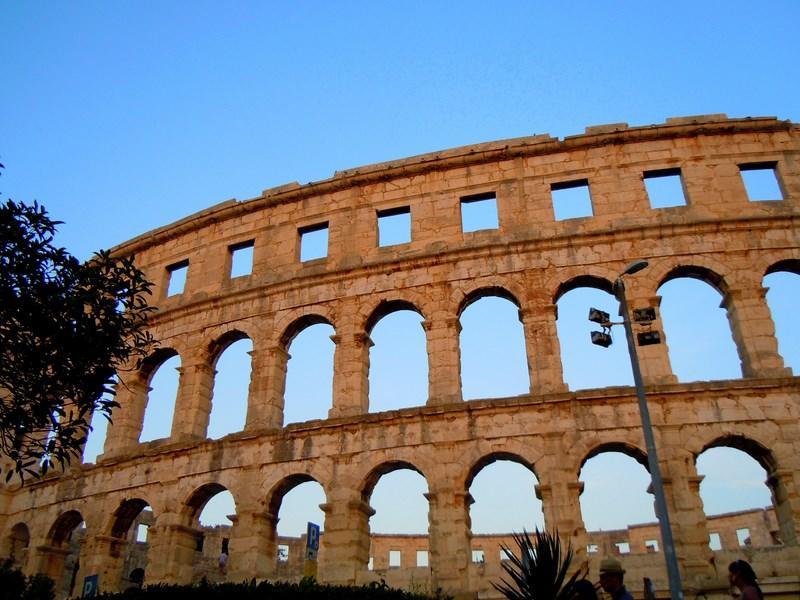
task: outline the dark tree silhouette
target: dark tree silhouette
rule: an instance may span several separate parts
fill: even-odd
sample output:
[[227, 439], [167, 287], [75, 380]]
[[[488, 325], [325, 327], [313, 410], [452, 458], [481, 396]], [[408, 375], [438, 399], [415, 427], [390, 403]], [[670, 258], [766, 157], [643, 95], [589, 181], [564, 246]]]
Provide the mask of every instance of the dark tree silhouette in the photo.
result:
[[53, 221], [40, 204], [27, 205], [9, 200], [0, 205], [0, 452], [10, 460], [3, 460], [7, 481], [17, 474], [22, 481], [28, 475], [36, 477], [45, 474], [57, 464], [63, 468], [73, 457], [79, 457], [89, 429], [91, 416], [110, 418], [112, 409], [119, 405], [113, 400], [115, 372], [136, 366], [152, 350], [153, 340], [145, 328], [147, 318], [152, 309], [145, 300], [152, 287], [130, 257], [114, 257], [107, 251], [98, 251], [90, 261], [83, 263], [52, 243], [58, 221]]

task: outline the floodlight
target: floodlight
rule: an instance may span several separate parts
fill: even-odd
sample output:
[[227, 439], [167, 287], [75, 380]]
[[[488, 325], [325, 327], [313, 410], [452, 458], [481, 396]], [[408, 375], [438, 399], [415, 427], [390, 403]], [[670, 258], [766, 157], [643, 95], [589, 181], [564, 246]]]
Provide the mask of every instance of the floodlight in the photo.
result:
[[594, 308], [590, 308], [588, 319], [592, 322], [600, 324], [604, 324], [610, 322], [610, 316], [607, 312]]
[[591, 331], [591, 340], [592, 344], [600, 346], [607, 348], [612, 344], [612, 339], [610, 334], [604, 332], [596, 331]]

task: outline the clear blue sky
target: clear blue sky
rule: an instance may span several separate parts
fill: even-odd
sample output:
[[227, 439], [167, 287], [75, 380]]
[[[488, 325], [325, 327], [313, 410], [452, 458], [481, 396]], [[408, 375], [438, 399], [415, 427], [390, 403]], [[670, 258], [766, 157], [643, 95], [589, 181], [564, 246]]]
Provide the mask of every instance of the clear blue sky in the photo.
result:
[[[476, 2], [274, 2], [120, 2], [4, 3], [0, 10], [2, 89], [0, 96], [0, 161], [6, 165], [0, 181], [2, 196], [43, 203], [55, 218], [65, 221], [57, 240], [80, 258], [233, 197], [246, 200], [264, 189], [295, 180], [303, 183], [330, 177], [336, 170], [466, 144], [541, 133], [563, 136], [582, 132], [585, 126], [616, 122], [651, 124], [672, 116], [722, 112], [734, 117], [771, 115], [800, 122], [800, 80], [797, 76], [799, 2], [707, 2], [703, 3], [573, 2], [566, 8], [543, 2], [480, 3]], [[604, 355], [587, 355], [585, 311], [594, 298], [565, 296], [560, 326], [569, 310], [582, 322], [580, 335], [567, 335], [575, 361], [606, 360], [617, 366], [602, 370], [619, 384], [631, 380], [618, 344]], [[783, 292], [783, 303], [798, 296]], [[687, 371], [684, 379], [703, 378]]]

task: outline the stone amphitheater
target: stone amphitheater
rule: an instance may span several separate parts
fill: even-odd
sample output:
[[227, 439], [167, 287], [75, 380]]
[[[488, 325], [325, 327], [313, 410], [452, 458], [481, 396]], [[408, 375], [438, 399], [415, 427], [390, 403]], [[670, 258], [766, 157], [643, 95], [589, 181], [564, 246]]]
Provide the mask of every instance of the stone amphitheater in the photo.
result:
[[[234, 525], [224, 533], [230, 553], [226, 579], [273, 578], [288, 573], [278, 556], [277, 516], [283, 497], [301, 482], [316, 481], [325, 489], [324, 528], [316, 573], [325, 582], [361, 583], [383, 577], [397, 586], [444, 590], [461, 598], [493, 597], [490, 582], [500, 571], [490, 560], [475, 563], [473, 551], [481, 537], [471, 533], [469, 486], [480, 469], [497, 460], [514, 460], [535, 472], [546, 525], [569, 539], [595, 578], [602, 553], [585, 550], [609, 542], [585, 529], [579, 502], [581, 465], [603, 451], [621, 451], [647, 465], [635, 390], [626, 386], [570, 392], [564, 382], [555, 303], [570, 290], [588, 286], [607, 291], [629, 262], [646, 258], [650, 267], [625, 280], [632, 309], [652, 308], [656, 319], [636, 326], [639, 333], [660, 332], [663, 343], [640, 345], [639, 350], [686, 598], [727, 598], [726, 565], [741, 556], [753, 562], [768, 598], [800, 598], [800, 383], [780, 356], [762, 277], [782, 270], [800, 275], [800, 125], [767, 117], [736, 119], [710, 115], [676, 118], [651, 126], [604, 125], [561, 140], [544, 135], [485, 143], [342, 171], [321, 182], [280, 186], [248, 201], [230, 200], [117, 246], [116, 254], [132, 254], [155, 285], [156, 314], [150, 326], [161, 347], [137, 372], [124, 374], [118, 392], [119, 408], [97, 464], [78, 464], [34, 483], [2, 488], [0, 548], [28, 573], [42, 572], [56, 579], [62, 597], [89, 575], [98, 574], [102, 591], [120, 590], [130, 583], [135, 524], [150, 518], [146, 554], [138, 567], [146, 582], [192, 582], [203, 554], [198, 516], [211, 496], [228, 489], [237, 504]], [[732, 380], [680, 383], [673, 374], [659, 310], [659, 286], [680, 276], [704, 280], [721, 293], [744, 376]], [[495, 295], [515, 303], [524, 332], [530, 387], [522, 396], [464, 401], [460, 387], [460, 315], [472, 302]], [[428, 400], [423, 406], [369, 413], [370, 332], [381, 318], [400, 309], [421, 314], [428, 356]], [[745, 451], [766, 470], [774, 506], [754, 517], [731, 515], [722, 529], [704, 514], [695, 459], [705, 450], [724, 446]], [[332, 405], [327, 418], [284, 426], [284, 396], [289, 344], [306, 328], [322, 322], [336, 329]], [[370, 534], [371, 493], [382, 474], [409, 468], [423, 475], [428, 485], [429, 535], [391, 545]], [[252, 368], [245, 429], [214, 441], [207, 436], [216, 360], [233, 342], [252, 340]], [[169, 438], [139, 443], [151, 378], [160, 365], [177, 354], [182, 362], [174, 420]], [[659, 599], [669, 595], [662, 553], [633, 545], [623, 560], [635, 592], [644, 573], [653, 578]], [[393, 570], [369, 559], [379, 547], [426, 548], [426, 565]], [[652, 207], [645, 183], [663, 177], [678, 178], [685, 198], [676, 207]], [[709, 534], [743, 522], [760, 534], [760, 543], [710, 549]], [[410, 215], [410, 242], [388, 246], [379, 244], [378, 219], [396, 214]], [[461, 208], [491, 199], [497, 209], [497, 227], [465, 232]], [[553, 199], [562, 190], [583, 190], [590, 202], [583, 215], [562, 218]], [[743, 176], [754, 170], [774, 176], [780, 189], [774, 198], [750, 198]], [[303, 261], [300, 247], [308, 233], [327, 231], [328, 247], [321, 257]], [[253, 248], [250, 274], [231, 277], [232, 256], [241, 248]], [[187, 273], [184, 289], [171, 294], [169, 281], [179, 270]], [[659, 537], [653, 525], [642, 539]]]

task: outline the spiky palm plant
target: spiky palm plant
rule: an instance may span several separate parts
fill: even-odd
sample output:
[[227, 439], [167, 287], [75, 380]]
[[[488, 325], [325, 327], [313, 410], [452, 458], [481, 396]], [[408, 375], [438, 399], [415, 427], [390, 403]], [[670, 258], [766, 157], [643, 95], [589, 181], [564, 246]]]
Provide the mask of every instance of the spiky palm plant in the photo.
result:
[[503, 544], [503, 549], [509, 559], [502, 563], [502, 567], [511, 580], [505, 578], [499, 583], [491, 584], [509, 600], [571, 600], [576, 596], [575, 583], [586, 576], [587, 572], [585, 567], [580, 568], [568, 578], [568, 572], [574, 556], [569, 542], [563, 554], [558, 535], [536, 529], [532, 536], [525, 531], [521, 534], [514, 534], [513, 539], [518, 549], [518, 553]]

